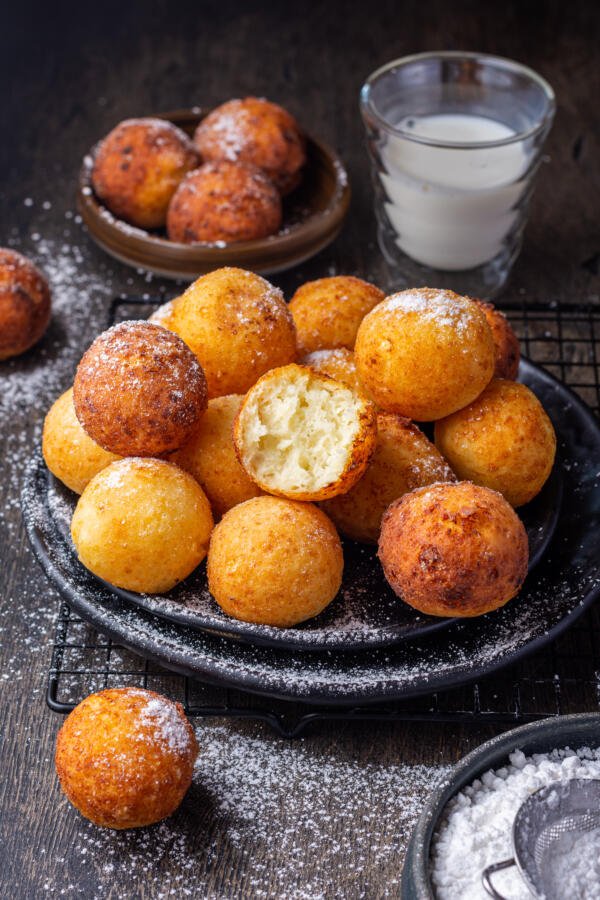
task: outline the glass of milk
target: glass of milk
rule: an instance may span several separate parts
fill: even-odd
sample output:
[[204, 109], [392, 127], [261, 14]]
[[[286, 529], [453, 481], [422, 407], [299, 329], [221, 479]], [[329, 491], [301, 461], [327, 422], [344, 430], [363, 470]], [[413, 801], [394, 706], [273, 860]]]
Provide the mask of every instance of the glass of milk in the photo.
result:
[[535, 175], [542, 159], [542, 146], [552, 123], [556, 103], [551, 86], [533, 70], [510, 60], [478, 53], [440, 52], [419, 54], [399, 59], [375, 71], [363, 86], [360, 99], [361, 112], [367, 133], [375, 186], [379, 244], [389, 264], [394, 287], [415, 286], [443, 287], [476, 297], [490, 298], [501, 291], [519, 252]]

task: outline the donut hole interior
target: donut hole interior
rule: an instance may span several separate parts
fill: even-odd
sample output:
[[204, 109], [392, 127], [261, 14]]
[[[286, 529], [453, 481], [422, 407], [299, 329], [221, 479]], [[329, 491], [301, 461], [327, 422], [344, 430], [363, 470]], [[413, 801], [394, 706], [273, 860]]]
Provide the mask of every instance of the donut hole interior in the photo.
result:
[[248, 397], [241, 416], [243, 456], [244, 466], [259, 483], [268, 485], [275, 490], [296, 491], [315, 491], [339, 479], [347, 466], [360, 429], [364, 401], [348, 389], [336, 383], [303, 372], [292, 376], [271, 377]]

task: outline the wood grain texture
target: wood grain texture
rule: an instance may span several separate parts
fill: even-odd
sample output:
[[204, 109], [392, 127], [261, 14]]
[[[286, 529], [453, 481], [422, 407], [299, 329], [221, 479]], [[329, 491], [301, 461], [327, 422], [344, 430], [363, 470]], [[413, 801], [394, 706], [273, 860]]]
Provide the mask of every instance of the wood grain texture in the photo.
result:
[[[600, 16], [594, 3], [503, 4], [415, 2], [277, 4], [226, 0], [118, 4], [111, 1], [103, 4], [15, 4], [3, 14], [0, 55], [3, 91], [0, 154], [0, 244], [18, 237], [22, 250], [36, 256], [35, 232], [60, 240], [73, 200], [81, 154], [121, 118], [194, 104], [213, 105], [233, 96], [255, 93], [283, 103], [312, 131], [336, 148], [347, 164], [353, 189], [350, 215], [339, 239], [310, 263], [274, 279], [289, 296], [302, 281], [338, 272], [358, 275], [386, 286], [387, 273], [376, 246], [370, 180], [357, 102], [361, 82], [378, 65], [409, 52], [431, 49], [475, 49], [510, 56], [537, 68], [557, 90], [558, 112], [531, 212], [524, 249], [506, 294], [532, 303], [596, 301], [600, 293], [600, 131], [598, 124]], [[110, 836], [84, 854], [91, 831], [60, 794], [52, 767], [53, 745], [60, 722], [44, 705], [45, 679], [51, 651], [55, 600], [29, 549], [20, 522], [16, 447], [34, 443], [45, 412], [46, 397], [0, 411], [0, 628], [0, 673], [1, 735], [0, 897], [29, 900], [47, 896], [111, 898], [185, 896], [222, 898], [305, 896], [348, 897], [397, 896], [397, 880], [407, 834], [393, 834], [375, 786], [352, 825], [357, 835], [372, 828], [372, 847], [360, 860], [345, 852], [325, 858], [323, 848], [343, 843], [348, 827], [332, 794], [329, 832], [317, 851], [303, 838], [297, 866], [278, 853], [277, 828], [304, 827], [291, 821], [283, 794], [268, 830], [233, 841], [231, 820], [214, 810], [212, 796], [196, 785], [173, 822], [193, 864], [187, 867], [165, 838], [148, 851], [148, 835]], [[367, 726], [331, 725], [312, 732], [301, 745], [317, 772], [324, 760], [339, 759], [341, 765], [374, 766], [450, 764], [491, 734], [490, 730], [425, 725]], [[70, 239], [86, 248], [82, 264], [92, 273], [110, 272], [116, 289], [132, 293], [173, 289], [157, 280], [149, 287], [142, 276], [106, 259], [76, 227]], [[81, 297], [79, 348], [84, 349], [106, 321], [108, 300], [92, 294]], [[55, 322], [41, 348], [48, 360], [61, 353], [63, 335]], [[262, 728], [237, 722], [226, 727], [241, 738], [272, 740]], [[306, 789], [291, 769], [288, 789], [293, 795]], [[15, 367], [26, 375], [36, 363], [29, 353]], [[384, 842], [398, 840], [398, 854], [380, 853]], [[345, 866], [327, 872], [328, 861], [344, 857]], [[366, 809], [376, 812], [374, 820], [361, 819]], [[281, 872], [292, 873], [284, 885]]]

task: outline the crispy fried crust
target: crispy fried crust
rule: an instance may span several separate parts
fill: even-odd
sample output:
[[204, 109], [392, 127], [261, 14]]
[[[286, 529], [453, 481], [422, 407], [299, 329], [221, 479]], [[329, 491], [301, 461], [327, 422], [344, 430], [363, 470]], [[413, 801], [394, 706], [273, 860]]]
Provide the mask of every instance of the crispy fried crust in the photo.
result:
[[207, 380], [209, 397], [245, 393], [263, 373], [274, 367], [284, 365], [296, 359], [296, 336], [293, 320], [280, 290], [258, 275], [239, 268], [225, 267], [216, 270], [196, 280], [175, 302], [169, 325], [186, 343], [199, 359]]
[[343, 553], [337, 532], [325, 514], [313, 505], [263, 495], [232, 508], [217, 526], [211, 540], [207, 568], [210, 591], [226, 614], [244, 621], [282, 627], [290, 627], [319, 614], [336, 595], [341, 584], [343, 565]]
[[457, 480], [447, 463], [435, 447], [417, 427], [407, 419], [392, 413], [379, 412], [377, 416], [377, 447], [365, 473], [355, 486], [348, 492], [324, 502], [323, 507], [341, 533], [354, 540], [369, 543], [378, 543], [382, 516], [392, 502], [413, 489], [436, 482]]
[[[234, 445], [239, 461], [251, 478], [265, 491], [275, 495], [303, 501], [321, 501], [349, 491], [363, 475], [375, 450], [377, 439], [376, 410], [371, 402], [330, 378], [316, 373], [306, 367], [292, 364], [268, 371], [247, 394], [234, 423]], [[298, 450], [301, 458], [290, 467], [290, 484], [284, 483], [286, 476], [280, 466]], [[263, 420], [271, 407], [279, 423], [276, 430]], [[340, 451], [330, 466], [324, 455], [323, 447]], [[317, 389], [322, 395], [316, 401], [310, 394]], [[291, 401], [277, 399], [282, 395]], [[302, 480], [305, 486], [297, 486]]]
[[161, 460], [131, 457], [113, 463], [92, 478], [79, 499], [71, 522], [71, 533], [80, 561], [97, 576], [121, 588], [142, 593], [165, 593], [189, 575], [206, 556], [213, 523], [210, 505], [203, 491], [193, 477], [175, 465]]
[[495, 364], [494, 377], [515, 380], [517, 379], [520, 359], [520, 347], [518, 338], [505, 315], [491, 303], [476, 300], [477, 305], [481, 308], [485, 315], [493, 337], [495, 352]]
[[209, 400], [207, 409], [196, 432], [184, 446], [172, 456], [171, 460], [193, 475], [205, 492], [211, 504], [214, 514], [219, 517], [236, 505], [261, 494], [261, 490], [250, 478], [237, 459], [233, 443], [233, 423], [243, 400], [243, 395], [230, 395]]
[[171, 123], [160, 119], [145, 118], [126, 120], [118, 124], [103, 140], [98, 147], [92, 171], [92, 182], [95, 193], [117, 217], [142, 228], [159, 228], [165, 225], [169, 202], [185, 174], [199, 165], [199, 158], [192, 142], [185, 133]]
[[174, 194], [167, 213], [167, 232], [171, 240], [186, 243], [223, 241], [229, 243], [263, 238], [278, 232], [282, 219], [281, 198], [275, 186], [263, 172], [254, 166], [222, 160], [217, 162], [208, 162], [186, 176]]
[[468, 406], [437, 422], [435, 426], [435, 442], [458, 476], [498, 491], [515, 507], [525, 504], [538, 494], [552, 471], [556, 450], [556, 436], [551, 422], [538, 399], [531, 390], [521, 383], [495, 378], [482, 394]]
[[243, 162], [261, 168], [271, 179], [282, 194], [287, 194], [300, 183], [302, 169], [306, 161], [305, 140], [294, 118], [283, 108], [262, 98], [249, 97], [226, 102], [211, 112], [199, 125], [194, 136], [194, 141], [204, 161], [226, 160]]
[[494, 368], [494, 347], [492, 335], [484, 314], [473, 301], [449, 291], [421, 288], [406, 291], [390, 296], [366, 315], [359, 328], [354, 353], [359, 377], [376, 404], [383, 409], [420, 421], [433, 421], [465, 406], [481, 393], [492, 377]]
[[421, 488], [405, 495], [390, 506], [383, 517], [378, 554], [390, 587], [409, 605], [428, 615], [470, 617], [481, 615], [502, 606], [518, 593], [527, 574], [528, 558], [528, 540], [524, 526], [514, 511], [500, 494], [467, 482], [455, 484], [440, 484]]
[[91, 479], [111, 463], [117, 460], [118, 456], [105, 450], [90, 438], [77, 419], [73, 403], [73, 390], [71, 387], [55, 401], [46, 416], [43, 429], [42, 446], [44, 459], [49, 469], [59, 480], [76, 493], [81, 494]]
[[180, 804], [191, 783], [198, 746], [194, 732], [184, 713], [182, 706], [152, 691], [129, 687], [111, 689], [90, 695], [75, 708], [63, 723], [57, 737], [55, 764], [61, 786], [71, 803], [88, 819], [99, 826], [116, 829], [136, 828], [152, 824], [170, 815]]
[[335, 276], [312, 281], [301, 285], [295, 293], [289, 304], [297, 330], [299, 352], [303, 354], [325, 349], [345, 347], [351, 351], [354, 346], [358, 329], [365, 315], [384, 299], [384, 293], [377, 287], [361, 279], [351, 276]]
[[178, 336], [165, 328], [148, 322], [132, 321], [116, 325], [98, 337], [84, 355], [78, 367], [74, 384], [74, 401], [77, 417], [88, 435], [104, 449], [122, 456], [158, 456], [175, 450], [182, 446], [194, 431], [207, 405], [207, 385], [202, 369], [192, 352]]
[[28, 258], [12, 250], [0, 248], [0, 361], [23, 353], [37, 342], [43, 335], [48, 325], [51, 311], [51, 296], [47, 281], [41, 273]]

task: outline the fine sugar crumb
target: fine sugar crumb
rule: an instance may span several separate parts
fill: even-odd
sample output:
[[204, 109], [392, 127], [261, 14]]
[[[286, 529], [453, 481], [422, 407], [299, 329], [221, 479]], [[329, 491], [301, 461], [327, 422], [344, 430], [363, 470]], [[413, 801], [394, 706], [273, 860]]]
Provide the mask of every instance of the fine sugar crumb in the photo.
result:
[[[488, 865], [513, 856], [511, 836], [513, 823], [519, 807], [536, 790], [554, 782], [562, 782], [574, 778], [600, 778], [600, 749], [582, 748], [576, 751], [566, 748], [553, 750], [550, 754], [535, 754], [528, 758], [519, 750], [509, 756], [509, 765], [486, 773], [454, 797], [447, 806], [441, 823], [433, 839], [431, 858], [432, 878], [436, 891], [436, 900], [488, 900], [481, 881], [481, 874]], [[592, 893], [585, 891], [587, 875], [593, 869], [591, 858], [586, 857], [586, 865], [569, 867], [569, 889], [562, 885], [560, 895], [571, 900], [595, 900], [600, 897], [600, 870]], [[528, 900], [531, 896], [517, 870], [513, 868], [495, 875], [494, 883], [499, 891], [513, 900]], [[555, 859], [556, 874], [563, 878], [566, 872], [564, 855], [560, 850]]]

